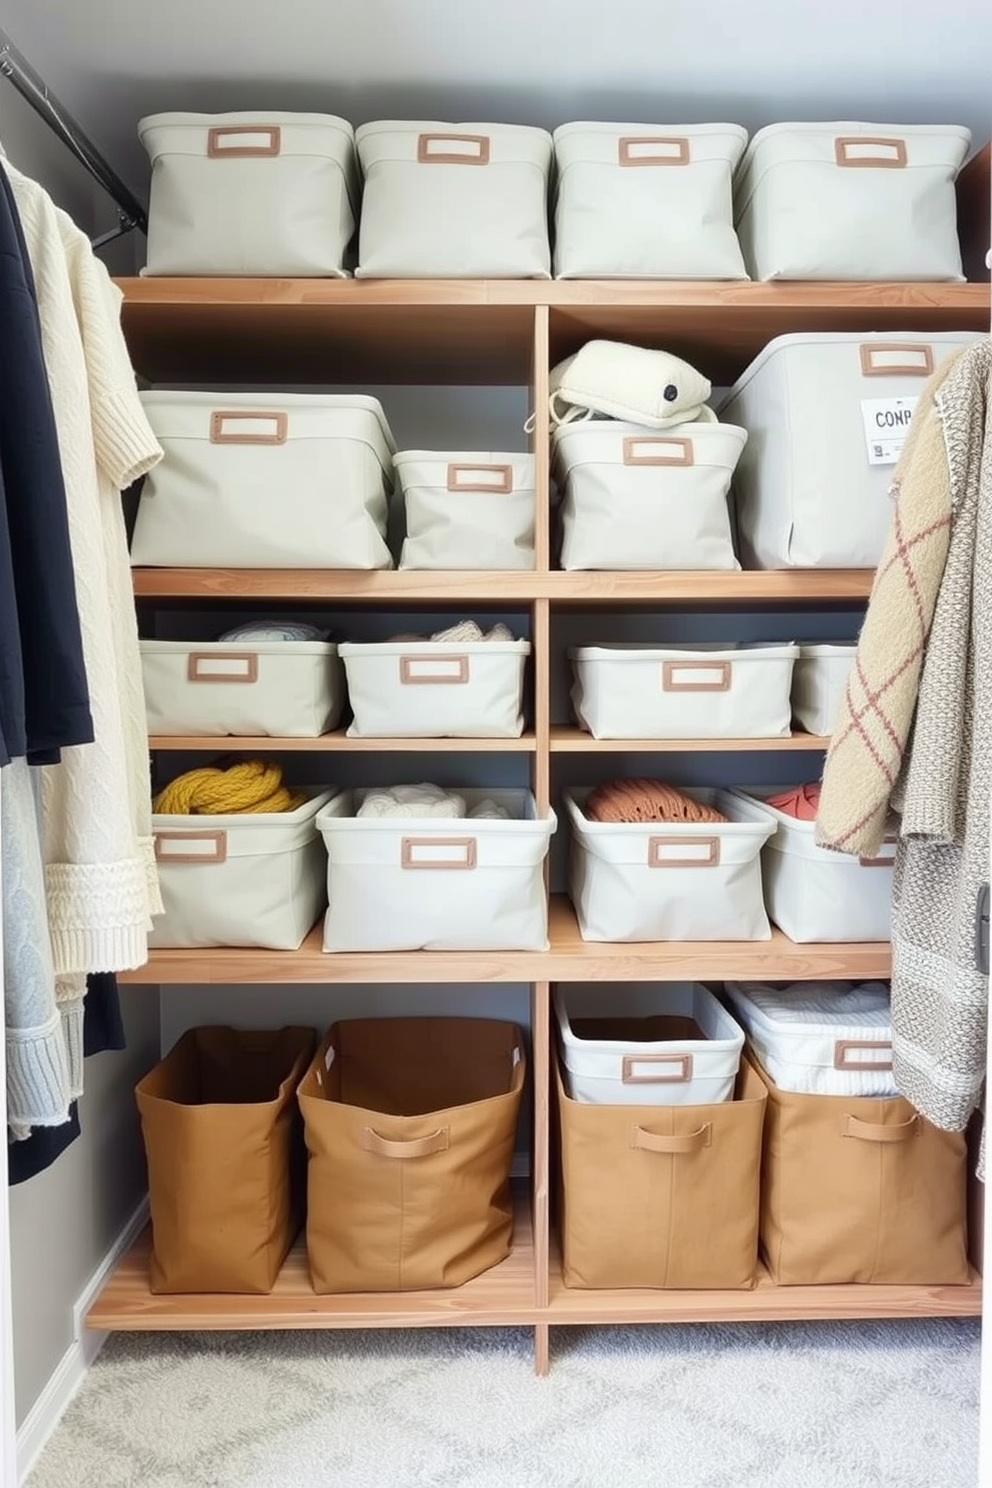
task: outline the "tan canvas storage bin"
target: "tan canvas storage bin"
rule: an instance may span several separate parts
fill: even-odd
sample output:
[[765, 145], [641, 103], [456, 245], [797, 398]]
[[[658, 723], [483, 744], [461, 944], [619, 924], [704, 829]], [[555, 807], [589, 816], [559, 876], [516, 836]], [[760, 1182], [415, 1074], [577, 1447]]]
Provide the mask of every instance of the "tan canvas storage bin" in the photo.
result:
[[785, 737], [791, 732], [790, 689], [793, 665], [800, 649], [793, 645], [772, 645], [669, 647], [628, 643], [574, 648], [567, 652], [575, 675], [570, 697], [579, 723], [596, 738], [682, 738]]
[[531, 649], [528, 641], [418, 642], [342, 643], [339, 649], [345, 668], [354, 720], [348, 730], [349, 736], [400, 737], [519, 737], [523, 731], [522, 697], [525, 661]]
[[144, 479], [130, 553], [133, 564], [151, 566], [380, 569], [393, 566], [386, 543], [387, 495], [392, 485], [392, 439], [378, 400], [358, 395], [154, 391], [141, 394], [145, 411], [164, 452], [164, 460]]
[[339, 794], [317, 820], [327, 851], [327, 908], [323, 944], [326, 951], [547, 949], [547, 901], [542, 868], [557, 821], [553, 810], [539, 820], [531, 792], [510, 790], [459, 790], [469, 812], [489, 801], [510, 811], [511, 819], [415, 817], [399, 818], [359, 818], [356, 813], [367, 791]]
[[892, 1035], [889, 987], [882, 982], [854, 983], [814, 981], [776, 987], [754, 982], [729, 982], [725, 986], [735, 1016], [746, 1031], [763, 1068], [782, 1091], [838, 1096], [891, 1097], [896, 1095], [892, 1072]]
[[514, 1227], [509, 1178], [526, 1067], [520, 1031], [510, 1023], [464, 1018], [350, 1020], [333, 1025], [298, 1089], [309, 1151], [307, 1245], [313, 1288], [316, 1293], [413, 1290], [459, 1286], [508, 1256]]
[[744, 279], [748, 277], [733, 225], [732, 177], [747, 142], [746, 130], [730, 123], [684, 126], [579, 122], [562, 125], [554, 133], [557, 180], [555, 216], [555, 273], [557, 278]]
[[139, 122], [139, 137], [152, 163], [146, 275], [342, 276], [344, 254], [356, 224], [357, 176], [352, 125], [343, 119], [327, 114], [244, 112], [223, 114], [165, 113], [146, 117]]
[[856, 645], [822, 644], [801, 647], [793, 672], [792, 691], [792, 708], [796, 722], [809, 733], [822, 736], [832, 735], [840, 712], [848, 677], [857, 649]]
[[750, 822], [730, 792], [690, 789], [684, 793], [705, 801], [729, 817], [725, 823], [606, 823], [587, 820], [581, 807], [589, 789], [564, 792], [571, 829], [569, 848], [569, 890], [582, 938], [591, 941], [713, 940], [728, 941], [770, 939], [770, 930], [762, 896], [760, 849], [775, 828], [770, 821]]
[[364, 181], [359, 241], [358, 277], [548, 278], [550, 274], [547, 204], [552, 136], [537, 128], [495, 124], [406, 121], [376, 121], [359, 127], [355, 138]]
[[749, 143], [735, 183], [737, 229], [752, 276], [761, 280], [959, 280], [963, 277], [956, 222], [955, 178], [971, 144], [969, 130], [955, 126], [804, 122], [774, 124], [760, 130]]
[[557, 985], [554, 995], [565, 1086], [570, 1100], [603, 1105], [698, 1105], [719, 1103], [732, 1098], [745, 1035], [713, 994], [699, 983], [618, 983], [607, 986], [596, 982]]
[[446, 453], [412, 450], [396, 454], [394, 464], [405, 508], [406, 530], [399, 568], [427, 570], [518, 570], [534, 568], [535, 478], [534, 457], [529, 454], [475, 451]]
[[816, 821], [800, 820], [768, 804], [760, 796], [735, 791], [742, 819], [767, 822], [773, 829], [762, 851], [762, 870], [768, 915], [787, 937], [797, 943], [887, 941], [891, 932], [891, 902], [896, 844], [894, 836], [886, 839], [877, 857], [857, 858], [819, 847], [815, 841]]
[[721, 406], [720, 417], [747, 427], [749, 438], [733, 478], [742, 557], [747, 567], [774, 569], [794, 567], [875, 567], [880, 557], [892, 516], [891, 479], [921, 388], [932, 370], [947, 356], [976, 338], [968, 332], [802, 333], [774, 338], [745, 371]]
[[324, 792], [289, 813], [208, 815], [153, 815], [152, 822], [157, 867], [165, 913], [155, 919], [148, 946], [155, 948], [237, 946], [297, 950], [326, 904], [326, 860], [316, 821], [318, 812], [332, 800], [333, 792]]
[[725, 424], [699, 422], [679, 425], [669, 431], [653, 432], [635, 424], [603, 419], [574, 422], [557, 428], [553, 434], [552, 471], [562, 497], [562, 568], [578, 570], [697, 569], [734, 570], [739, 567], [734, 552], [727, 498], [733, 474], [747, 437], [745, 429]]
[[311, 1056], [315, 1038], [310, 1028], [286, 1027], [272, 1031], [244, 1031], [222, 1027], [200, 1027], [183, 1034], [170, 1053], [137, 1084], [136, 1094], [147, 1161], [152, 1235], [149, 1286], [153, 1293], [266, 1293], [270, 1291], [303, 1221], [305, 1151], [295, 1091]]
[[152, 735], [202, 735], [313, 737], [333, 730], [339, 722], [344, 698], [344, 683], [336, 644], [316, 641], [180, 642], [165, 640], [141, 640], [140, 647], [148, 733]]
[[585, 1104], [569, 1099], [557, 1072], [562, 1154], [562, 1235], [564, 1284], [576, 1288], [622, 1288], [749, 1289], [754, 1285], [757, 1257], [761, 1151], [766, 1092], [754, 1070], [743, 1060], [735, 1099], [716, 1104], [653, 1106]]
[[954, 1285], [970, 1280], [966, 1246], [966, 1135], [939, 1130], [922, 1118], [904, 1098], [875, 1099], [787, 1093], [764, 1076], [768, 1092], [762, 1170], [760, 1239], [768, 1270], [776, 1284]]

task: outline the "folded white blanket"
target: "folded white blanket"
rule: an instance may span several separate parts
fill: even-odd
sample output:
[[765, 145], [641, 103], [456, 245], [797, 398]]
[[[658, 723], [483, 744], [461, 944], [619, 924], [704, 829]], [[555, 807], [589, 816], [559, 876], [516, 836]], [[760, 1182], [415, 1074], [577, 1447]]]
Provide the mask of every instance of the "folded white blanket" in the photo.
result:
[[466, 800], [456, 793], [446, 791], [428, 783], [370, 790], [357, 813], [357, 817], [376, 818], [415, 818], [436, 817], [440, 818], [509, 819], [507, 810], [489, 799], [485, 799], [468, 812]]

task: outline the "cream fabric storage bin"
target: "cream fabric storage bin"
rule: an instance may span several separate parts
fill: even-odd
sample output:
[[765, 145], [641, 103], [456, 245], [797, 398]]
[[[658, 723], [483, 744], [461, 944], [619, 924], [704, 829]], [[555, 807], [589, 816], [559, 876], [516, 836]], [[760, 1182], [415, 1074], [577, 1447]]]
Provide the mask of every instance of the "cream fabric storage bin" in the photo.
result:
[[357, 277], [548, 278], [551, 274], [546, 202], [552, 150], [551, 136], [541, 129], [508, 125], [385, 120], [368, 123], [357, 130], [356, 143], [364, 180]]
[[455, 737], [518, 738], [523, 732], [522, 694], [525, 662], [531, 648], [528, 641], [444, 642], [421, 641], [379, 643], [342, 643], [338, 649], [344, 664], [354, 719], [348, 730], [348, 736], [432, 738]]
[[971, 332], [865, 334], [855, 332], [793, 333], [773, 339], [739, 379], [720, 409], [720, 417], [744, 425], [750, 435], [733, 479], [742, 556], [747, 567], [771, 569], [798, 567], [874, 567], [879, 560], [893, 512], [889, 491], [894, 465], [919, 394], [928, 374], [947, 356], [976, 338]]
[[625, 1105], [702, 1105], [732, 1100], [745, 1035], [711, 992], [698, 983], [592, 983], [558, 984], [553, 995], [569, 1098], [583, 1103]]
[[739, 568], [734, 551], [728, 503], [731, 480], [748, 435], [743, 428], [714, 423], [686, 423], [659, 434], [620, 420], [592, 419], [559, 426], [553, 434], [552, 470], [562, 495], [562, 569], [581, 570], [694, 569], [733, 570]]
[[737, 228], [751, 274], [759, 280], [959, 280], [963, 277], [956, 221], [955, 178], [971, 144], [969, 130], [955, 126], [870, 124], [853, 122], [771, 124], [754, 135], [741, 163], [735, 184]]
[[893, 872], [896, 847], [894, 839], [886, 841], [878, 858], [859, 859], [816, 846], [814, 821], [802, 821], [776, 809], [758, 796], [735, 791], [742, 814], [752, 822], [766, 821], [774, 830], [762, 852], [762, 868], [768, 914], [790, 940], [798, 943], [887, 941], [890, 937]]
[[317, 826], [317, 813], [333, 800], [333, 790], [314, 797], [290, 813], [152, 816], [156, 860], [165, 914], [155, 918], [148, 944], [155, 949], [236, 946], [293, 950], [299, 947], [326, 903], [326, 857]]
[[573, 648], [567, 652], [575, 674], [570, 696], [578, 722], [596, 738], [666, 738], [785, 737], [791, 732], [790, 688], [794, 662], [800, 651], [796, 645], [662, 647], [649, 644], [627, 643]]
[[165, 113], [148, 116], [139, 122], [139, 137], [152, 163], [146, 275], [342, 276], [345, 251], [355, 228], [357, 208], [357, 174], [352, 126], [343, 119], [327, 114], [245, 112], [220, 114]]
[[788, 1092], [851, 1097], [891, 1097], [897, 1094], [892, 1075], [892, 1034], [889, 990], [883, 983], [803, 982], [778, 988], [761, 983], [730, 983], [725, 985], [734, 1013], [746, 1030], [761, 1065], [779, 1088]]
[[359, 818], [355, 815], [367, 791], [338, 795], [317, 819], [327, 850], [328, 907], [324, 929], [324, 951], [459, 950], [547, 950], [547, 902], [542, 866], [557, 822], [553, 811], [538, 820], [533, 795], [520, 790], [457, 790], [470, 810], [487, 799], [510, 810], [514, 819]]
[[140, 640], [140, 648], [148, 732], [152, 735], [185, 735], [312, 737], [334, 730], [340, 719], [345, 691], [337, 646], [331, 642], [255, 641], [246, 643]]
[[831, 736], [838, 718], [850, 671], [857, 649], [855, 644], [820, 644], [801, 647], [794, 667], [792, 687], [792, 707], [795, 720], [810, 734]]
[[146, 478], [141, 493], [132, 544], [132, 564], [152, 566], [379, 569], [393, 566], [386, 542], [387, 494], [392, 484], [392, 440], [380, 403], [374, 398], [350, 395], [153, 391], [140, 395], [149, 421], [164, 450], [164, 459]]
[[553, 134], [557, 173], [554, 264], [557, 278], [692, 279], [746, 279], [748, 275], [733, 225], [732, 176], [747, 143], [747, 131], [731, 123], [680, 126], [579, 122], [561, 125]]
[[529, 454], [494, 452], [463, 452], [447, 453], [413, 450], [396, 454], [394, 464], [405, 507], [406, 531], [399, 568], [427, 570], [518, 570], [534, 568], [535, 482], [534, 457]]
[[588, 821], [581, 808], [589, 789], [564, 792], [572, 829], [569, 847], [569, 890], [584, 941], [768, 940], [771, 934], [762, 896], [760, 849], [774, 829], [772, 822], [750, 822], [735, 797], [724, 790], [687, 789], [684, 793], [705, 801], [729, 817], [726, 823], [647, 823], [617, 824]]

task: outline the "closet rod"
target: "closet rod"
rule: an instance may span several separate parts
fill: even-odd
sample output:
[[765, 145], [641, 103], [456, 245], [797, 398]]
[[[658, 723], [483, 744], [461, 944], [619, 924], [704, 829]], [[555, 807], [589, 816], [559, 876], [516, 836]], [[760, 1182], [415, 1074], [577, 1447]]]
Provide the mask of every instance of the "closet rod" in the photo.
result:
[[147, 232], [147, 218], [144, 208], [84, 133], [73, 117], [53, 94], [4, 32], [0, 29], [0, 75], [7, 79], [76, 157], [116, 204], [121, 234], [137, 227], [143, 232]]

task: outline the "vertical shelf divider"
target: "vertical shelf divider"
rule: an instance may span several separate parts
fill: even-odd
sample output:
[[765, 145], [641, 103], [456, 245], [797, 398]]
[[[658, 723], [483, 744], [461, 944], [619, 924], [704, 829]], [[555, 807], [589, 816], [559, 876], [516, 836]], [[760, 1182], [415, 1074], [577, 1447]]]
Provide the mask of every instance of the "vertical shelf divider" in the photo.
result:
[[[550, 982], [533, 982], [531, 995], [534, 1132], [532, 1172], [534, 1268], [535, 1278], [535, 1306], [540, 1309], [548, 1308], [550, 1263], [549, 1244], [550, 1089]], [[535, 1368], [538, 1375], [547, 1374], [549, 1366], [549, 1341], [546, 1321], [535, 1324]]]

